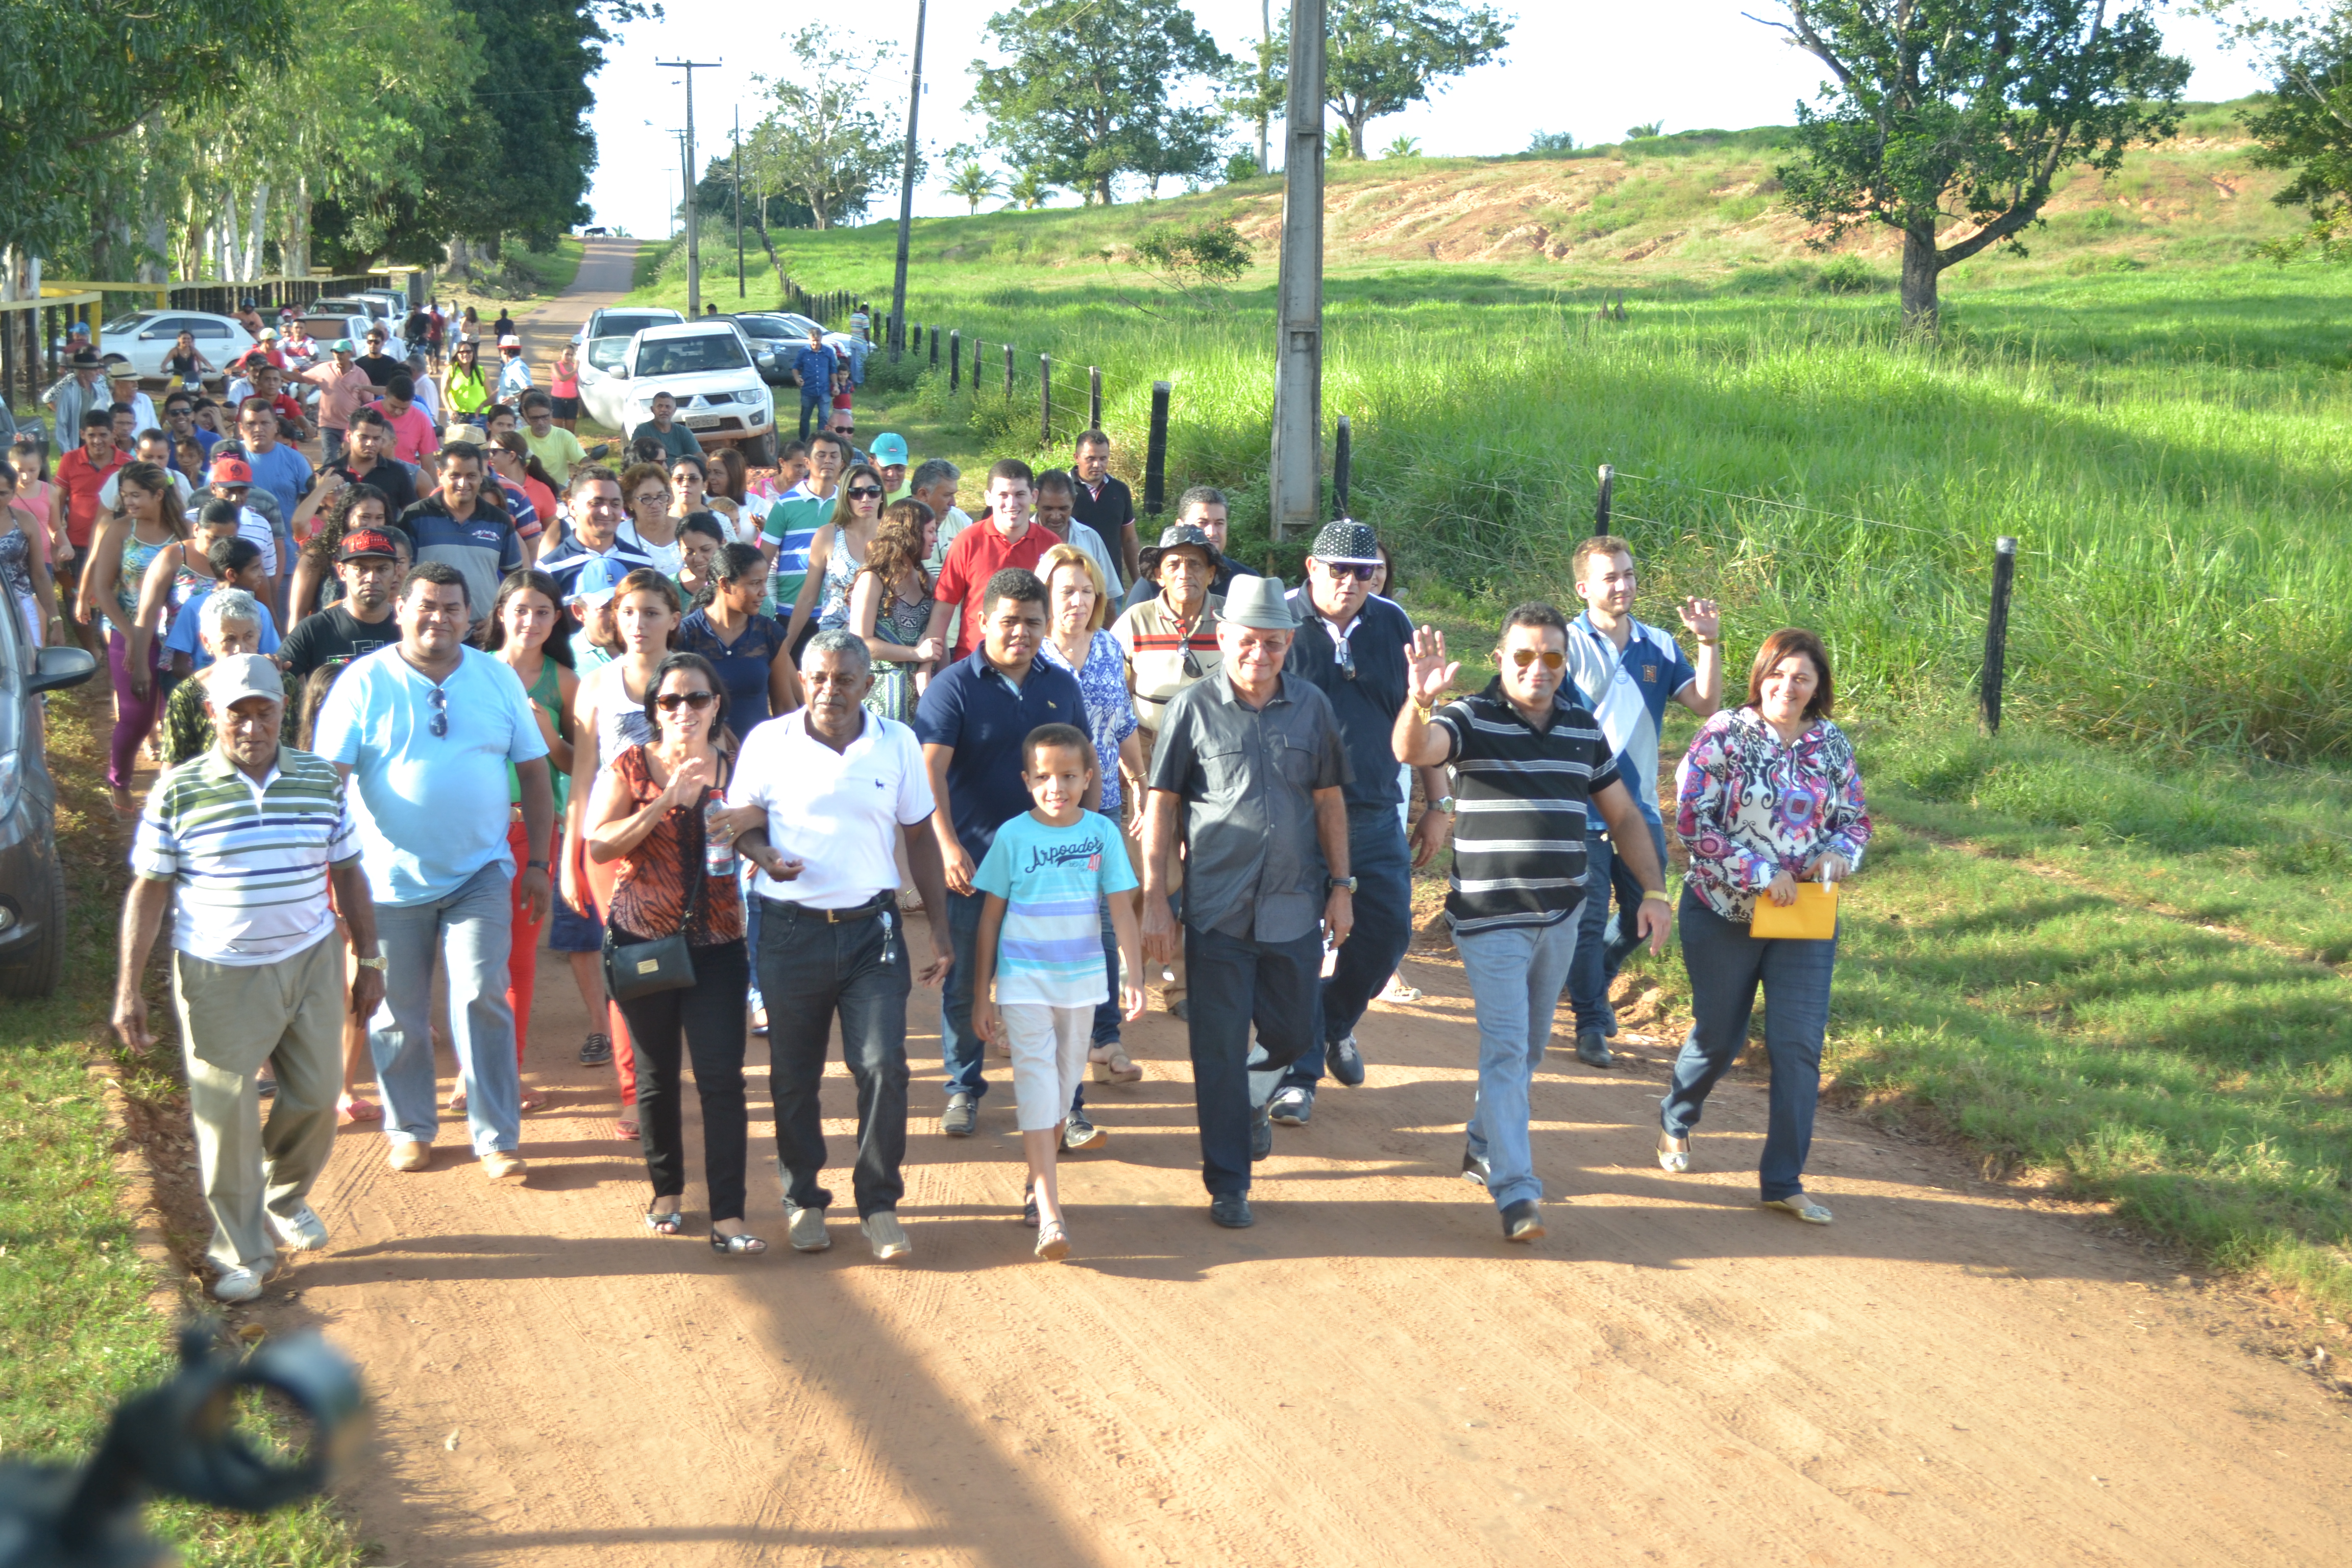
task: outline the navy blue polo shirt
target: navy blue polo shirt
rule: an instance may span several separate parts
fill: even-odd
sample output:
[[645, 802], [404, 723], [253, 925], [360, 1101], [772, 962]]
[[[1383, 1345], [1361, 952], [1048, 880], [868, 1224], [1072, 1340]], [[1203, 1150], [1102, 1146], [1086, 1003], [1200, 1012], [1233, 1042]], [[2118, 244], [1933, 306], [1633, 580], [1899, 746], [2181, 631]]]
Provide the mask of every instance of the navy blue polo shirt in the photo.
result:
[[1391, 740], [1396, 717], [1411, 690], [1405, 648], [1413, 637], [1410, 616], [1391, 600], [1369, 595], [1348, 633], [1348, 645], [1357, 678], [1347, 679], [1330, 627], [1315, 611], [1307, 587], [1302, 586], [1286, 596], [1297, 626], [1285, 669], [1318, 686], [1331, 702], [1353, 774], [1342, 791], [1348, 808], [1394, 811], [1405, 799]]
[[1031, 808], [1033, 803], [1022, 778], [1022, 742], [1034, 729], [1048, 723], [1068, 723], [1092, 738], [1082, 694], [1075, 676], [1060, 667], [1038, 658], [1018, 689], [987, 659], [983, 648], [950, 665], [930, 681], [920, 700], [913, 728], [922, 744], [950, 746], [955, 752], [947, 773], [952, 827], [975, 864], [985, 858], [999, 826]]

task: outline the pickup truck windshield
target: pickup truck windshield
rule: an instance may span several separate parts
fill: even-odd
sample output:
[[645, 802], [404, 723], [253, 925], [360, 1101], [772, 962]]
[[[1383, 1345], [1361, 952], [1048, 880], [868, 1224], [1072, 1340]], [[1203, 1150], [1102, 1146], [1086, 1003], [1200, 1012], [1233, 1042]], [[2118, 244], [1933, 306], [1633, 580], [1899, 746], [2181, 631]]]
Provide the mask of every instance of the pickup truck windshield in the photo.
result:
[[634, 374], [637, 379], [716, 371], [750, 368], [741, 341], [730, 331], [725, 333], [709, 333], [682, 338], [640, 341]]

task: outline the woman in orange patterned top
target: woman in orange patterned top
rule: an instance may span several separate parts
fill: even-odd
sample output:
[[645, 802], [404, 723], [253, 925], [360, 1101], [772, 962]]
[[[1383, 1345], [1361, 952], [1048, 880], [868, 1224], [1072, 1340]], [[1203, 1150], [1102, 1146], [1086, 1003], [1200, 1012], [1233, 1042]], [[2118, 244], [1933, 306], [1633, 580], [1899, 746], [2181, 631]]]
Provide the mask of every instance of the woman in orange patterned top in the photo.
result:
[[727, 720], [726, 692], [711, 665], [697, 654], [671, 654], [647, 681], [645, 710], [655, 738], [620, 750], [597, 773], [586, 815], [587, 855], [600, 863], [617, 863], [608, 920], [614, 942], [654, 941], [683, 931], [691, 954], [695, 984], [619, 1002], [636, 1051], [639, 1131], [654, 1194], [645, 1222], [657, 1235], [675, 1236], [683, 1228], [684, 1154], [679, 1108], [681, 1046], [691, 1058], [702, 1110], [713, 1250], [734, 1257], [764, 1252], [765, 1243], [744, 1229], [747, 1121], [743, 1076], [749, 970], [744, 941], [744, 911], [730, 845], [710, 839], [710, 813], [720, 806], [730, 757], [719, 748]]

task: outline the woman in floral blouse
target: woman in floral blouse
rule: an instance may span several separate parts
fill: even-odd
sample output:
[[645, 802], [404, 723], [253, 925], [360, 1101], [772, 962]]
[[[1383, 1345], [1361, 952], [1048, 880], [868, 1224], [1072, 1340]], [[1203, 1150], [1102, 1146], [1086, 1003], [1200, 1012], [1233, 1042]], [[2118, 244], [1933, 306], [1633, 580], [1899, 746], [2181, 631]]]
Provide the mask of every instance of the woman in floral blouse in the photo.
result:
[[1689, 1169], [1690, 1132], [1713, 1086], [1739, 1056], [1760, 983], [1767, 999], [1766, 1044], [1770, 1065], [1769, 1127], [1759, 1167], [1762, 1202], [1811, 1224], [1831, 1224], [1832, 1213], [1803, 1192], [1802, 1178], [1815, 1111], [1837, 940], [1759, 939], [1748, 930], [1758, 898], [1792, 905], [1800, 880], [1841, 881], [1857, 869], [1872, 831], [1852, 745], [1831, 719], [1834, 689], [1827, 651], [1814, 633], [1790, 627], [1771, 634], [1757, 655], [1745, 703], [1717, 713], [1702, 726], [1679, 767], [1676, 829], [1690, 855], [1677, 924], [1693, 996], [1694, 1026], [1675, 1064], [1671, 1089], [1663, 1103], [1658, 1163], [1670, 1173]]

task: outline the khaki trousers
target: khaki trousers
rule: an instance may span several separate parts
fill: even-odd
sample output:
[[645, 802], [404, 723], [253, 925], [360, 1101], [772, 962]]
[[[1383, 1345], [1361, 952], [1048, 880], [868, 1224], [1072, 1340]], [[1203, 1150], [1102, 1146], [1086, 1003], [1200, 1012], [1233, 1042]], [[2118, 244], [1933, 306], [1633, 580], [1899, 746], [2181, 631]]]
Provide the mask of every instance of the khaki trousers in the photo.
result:
[[[205, 1199], [215, 1228], [206, 1256], [222, 1271], [248, 1267], [265, 1273], [275, 1264], [277, 1247], [264, 1211], [289, 1217], [299, 1211], [331, 1151], [341, 1078], [342, 1021], [346, 1000], [342, 941], [331, 934], [299, 953], [258, 966], [228, 966], [173, 952], [173, 980]], [[261, 1118], [256, 1076], [265, 1061], [273, 1068], [278, 1088], [266, 1124]]]
[[[1146, 848], [1142, 837], [1144, 803], [1140, 798], [1126, 804], [1124, 833], [1132, 868], [1139, 887], [1135, 895], [1139, 923], [1141, 904], [1139, 886], [1143, 879]], [[1187, 996], [1186, 964], [1181, 945], [1175, 958], [1165, 966], [1172, 977], [1163, 984], [1163, 1007], [1171, 1010]], [[1167, 891], [1172, 896], [1180, 892], [1183, 885], [1184, 857], [1181, 834], [1171, 857]], [[1139, 730], [1147, 759], [1156, 747], [1157, 731], [1148, 729]], [[1145, 980], [1156, 979], [1161, 964], [1147, 962]]]

